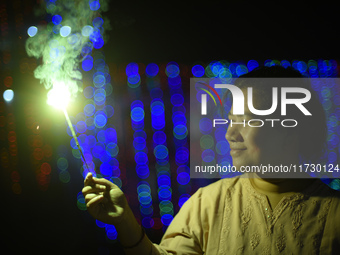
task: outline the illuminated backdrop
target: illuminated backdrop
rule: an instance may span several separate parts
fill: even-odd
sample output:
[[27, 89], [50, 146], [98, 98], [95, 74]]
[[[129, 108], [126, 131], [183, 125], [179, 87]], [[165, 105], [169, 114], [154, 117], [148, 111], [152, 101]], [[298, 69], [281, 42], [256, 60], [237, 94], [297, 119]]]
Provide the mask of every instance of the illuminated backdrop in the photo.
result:
[[[97, 175], [109, 179], [123, 189], [136, 216], [148, 233], [155, 231], [164, 231], [185, 201], [201, 186], [208, 184], [212, 180], [190, 180], [188, 165], [189, 161], [189, 143], [188, 138], [189, 110], [188, 93], [190, 77], [237, 77], [263, 64], [268, 66], [273, 65], [292, 66], [309, 77], [337, 77], [339, 68], [335, 60], [314, 59], [310, 60], [273, 60], [219, 61], [184, 64], [174, 62], [158, 63], [130, 63], [124, 64], [106, 63], [103, 48], [104, 40], [98, 32], [105, 21], [97, 17], [92, 22], [92, 26], [84, 26], [81, 36], [88, 36], [91, 40], [81, 48], [82, 63], [79, 68], [83, 74], [83, 90], [76, 100], [77, 104], [69, 114], [92, 172], [96, 168]], [[21, 176], [34, 176], [36, 186], [43, 192], [47, 192], [55, 182], [60, 182], [70, 197], [74, 197], [71, 187], [86, 175], [87, 171], [82, 164], [79, 151], [63, 118], [53, 118], [58, 115], [46, 105], [46, 91], [32, 77], [33, 71], [40, 62], [27, 56], [22, 46], [18, 51], [6, 44], [1, 54], [1, 71], [0, 75], [2, 99], [0, 103], [0, 140], [1, 172], [5, 190], [17, 196], [23, 196], [30, 191], [25, 189], [27, 180]], [[340, 107], [339, 88], [313, 87], [318, 93], [328, 118], [328, 153], [324, 155], [327, 162], [340, 163], [339, 133]], [[35, 26], [24, 26], [22, 18], [33, 10], [22, 1], [13, 1], [11, 7], [14, 11], [13, 27], [19, 35], [15, 39], [9, 36], [8, 7], [5, 3], [0, 5], [1, 18], [0, 23], [2, 40], [13, 40], [16, 45], [22, 45], [25, 38], [35, 36], [38, 30]], [[51, 15], [40, 24], [48, 26], [52, 32], [68, 39], [71, 44], [75, 38], [70, 36], [70, 28], [59, 25], [62, 19], [60, 15]], [[222, 153], [224, 133], [219, 130], [215, 132], [208, 130], [201, 143], [202, 150], [217, 146]], [[117, 234], [114, 227], [96, 221], [97, 226], [104, 229], [108, 240], [117, 240]], [[14, 110], [18, 102], [17, 97], [26, 85], [30, 87], [28, 99], [21, 102], [20, 110]], [[74, 202], [80, 211], [85, 211], [84, 196], [79, 192]], [[325, 180], [334, 189], [340, 189], [339, 179]], [[94, 10], [99, 7], [96, 1], [89, 1], [89, 9]], [[54, 57], [57, 52], [55, 47], [51, 47], [50, 56]], [[27, 77], [30, 84], [23, 84]], [[6, 92], [9, 88], [15, 93]], [[65, 139], [66, 132], [69, 136]]]

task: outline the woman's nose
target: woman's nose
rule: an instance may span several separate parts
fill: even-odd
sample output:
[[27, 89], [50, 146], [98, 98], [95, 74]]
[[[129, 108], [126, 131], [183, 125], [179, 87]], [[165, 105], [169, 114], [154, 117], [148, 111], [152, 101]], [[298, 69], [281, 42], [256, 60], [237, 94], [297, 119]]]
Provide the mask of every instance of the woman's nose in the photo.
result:
[[229, 125], [225, 136], [228, 142], [239, 142], [243, 140], [238, 126], [236, 125], [233, 126]]

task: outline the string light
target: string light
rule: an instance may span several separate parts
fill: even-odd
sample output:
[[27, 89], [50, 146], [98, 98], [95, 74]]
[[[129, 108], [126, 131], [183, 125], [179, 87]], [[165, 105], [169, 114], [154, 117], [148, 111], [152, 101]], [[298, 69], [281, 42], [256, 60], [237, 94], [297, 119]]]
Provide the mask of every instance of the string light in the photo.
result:
[[[169, 212], [163, 214], [162, 218], [162, 222], [166, 227], [171, 223], [175, 211], [174, 209], [181, 207], [188, 197], [191, 190], [190, 180], [189, 159], [189, 154], [187, 138], [188, 134], [186, 114], [186, 109], [184, 103], [184, 96], [182, 88], [182, 80], [180, 74], [180, 69], [178, 64], [174, 62], [169, 62], [166, 68], [166, 73], [168, 77], [168, 82], [171, 96], [170, 101], [172, 105], [173, 138], [175, 149], [175, 160], [177, 167], [176, 174], [176, 178], [178, 185], [178, 190], [179, 196], [176, 208], [166, 206], [164, 210]], [[203, 66], [197, 65], [190, 70], [198, 77], [203, 76], [204, 72]]]

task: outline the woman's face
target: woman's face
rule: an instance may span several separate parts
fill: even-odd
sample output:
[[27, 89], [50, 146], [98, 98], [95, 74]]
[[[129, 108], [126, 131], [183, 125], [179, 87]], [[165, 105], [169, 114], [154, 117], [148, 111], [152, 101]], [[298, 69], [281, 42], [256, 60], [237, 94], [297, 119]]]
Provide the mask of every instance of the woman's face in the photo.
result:
[[[226, 138], [230, 145], [230, 153], [233, 161], [233, 165], [238, 169], [242, 166], [252, 166], [254, 165], [259, 166], [263, 164], [279, 165], [287, 162], [287, 134], [283, 127], [277, 127], [282, 124], [277, 120], [273, 128], [271, 121], [264, 121], [264, 125], [261, 127], [252, 127], [255, 126], [260, 126], [261, 122], [256, 123], [255, 121], [250, 122], [252, 126], [248, 126], [248, 121], [252, 119], [270, 119], [270, 117], [253, 115], [249, 110], [247, 105], [245, 103], [245, 111], [244, 115], [232, 115], [233, 107], [232, 107], [229, 115], [229, 126], [226, 134]], [[231, 125], [230, 121], [240, 123]], [[245, 119], [245, 125], [242, 123]], [[246, 94], [245, 90], [242, 91]], [[254, 100], [255, 103], [256, 98]]]

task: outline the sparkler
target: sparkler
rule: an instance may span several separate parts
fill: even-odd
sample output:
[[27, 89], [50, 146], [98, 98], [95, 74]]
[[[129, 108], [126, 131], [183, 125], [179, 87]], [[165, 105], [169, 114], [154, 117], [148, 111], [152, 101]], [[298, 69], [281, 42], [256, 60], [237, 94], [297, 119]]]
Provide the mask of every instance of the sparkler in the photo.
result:
[[64, 116], [65, 114], [66, 121], [70, 129], [72, 135], [75, 141], [77, 147], [80, 152], [81, 157], [87, 169], [90, 170], [90, 169], [87, 163], [84, 155], [79, 143], [77, 136], [70, 119], [67, 111], [66, 108], [70, 100], [71, 95], [68, 88], [65, 84], [57, 82], [55, 82], [52, 89], [48, 92], [47, 96], [48, 98], [47, 102], [48, 104], [60, 109], [63, 110]]
[[47, 0], [41, 1], [43, 7], [49, 15], [47, 26], [31, 26], [27, 32], [29, 36], [26, 42], [26, 50], [28, 55], [38, 59], [42, 57], [42, 62], [34, 71], [34, 75], [45, 87], [48, 91], [48, 103], [63, 110], [66, 120], [76, 144], [79, 150], [85, 166], [90, 170], [84, 156], [83, 150], [79, 144], [77, 136], [68, 114], [66, 110], [68, 102], [81, 91], [81, 86], [82, 74], [79, 67], [79, 63], [85, 63], [82, 67], [84, 71], [91, 71], [93, 64], [93, 60], [90, 56], [93, 49], [100, 49], [104, 44], [104, 31], [109, 27], [109, 23], [103, 21], [101, 13], [108, 10], [108, 6], [109, 0], [78, 0], [74, 1], [66, 0]]

